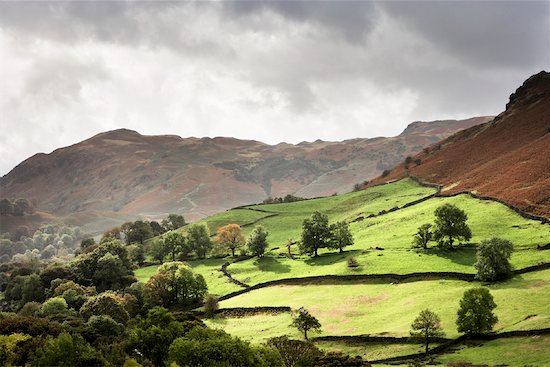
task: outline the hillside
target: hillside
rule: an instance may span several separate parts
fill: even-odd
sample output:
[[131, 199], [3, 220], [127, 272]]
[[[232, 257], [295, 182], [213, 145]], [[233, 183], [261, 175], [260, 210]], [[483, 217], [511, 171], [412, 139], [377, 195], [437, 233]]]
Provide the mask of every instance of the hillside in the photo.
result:
[[[9, 198], [25, 197], [35, 202], [39, 211], [46, 212], [72, 225], [85, 225], [85, 230], [94, 232], [101, 231], [140, 216], [157, 219], [171, 212], [183, 214], [189, 220], [195, 220], [238, 205], [260, 202], [268, 196], [282, 196], [289, 194], [307, 197], [314, 197], [350, 191], [353, 184], [379, 175], [381, 171], [395, 165], [408, 155], [413, 154], [459, 130], [488, 121], [490, 116], [457, 121], [414, 122], [400, 136], [389, 138], [355, 139], [338, 142], [304, 142], [295, 145], [289, 144], [268, 145], [260, 142], [225, 138], [181, 138], [177, 136], [145, 136], [133, 131], [122, 129], [100, 134], [74, 145], [56, 150], [49, 154], [38, 154], [24, 161], [0, 180], [1, 196]], [[43, 215], [44, 221], [51, 220], [51, 216]], [[2, 220], [2, 227], [10, 222]]]
[[550, 73], [543, 71], [529, 78], [511, 95], [505, 111], [496, 117], [493, 121], [478, 125], [457, 133], [414, 157], [421, 160], [421, 164], [410, 163], [408, 169], [403, 163], [393, 169], [387, 177], [379, 177], [371, 183], [376, 184], [412, 175], [427, 181], [443, 185], [443, 193], [450, 194], [465, 191], [469, 191], [503, 200], [528, 212], [549, 217], [550, 211]]
[[[550, 294], [549, 252], [540, 250], [536, 247], [550, 242], [549, 225], [523, 217], [501, 203], [478, 199], [466, 194], [449, 197], [437, 197], [435, 189], [421, 186], [410, 178], [347, 194], [291, 203], [247, 206], [219, 213], [201, 220], [214, 233], [220, 226], [238, 222], [247, 236], [255, 225], [260, 224], [269, 232], [267, 253], [261, 258], [211, 258], [204, 260], [187, 260], [192, 269], [205, 277], [210, 293], [223, 297], [220, 305], [223, 315], [206, 321], [209, 326], [221, 329], [255, 343], [262, 343], [269, 338], [284, 335], [299, 339], [301, 334], [291, 326], [292, 314], [285, 307], [295, 310], [304, 306], [322, 323], [322, 330], [313, 340], [319, 348], [359, 355], [370, 361], [418, 353], [422, 348], [407, 339], [412, 319], [423, 309], [428, 307], [441, 316], [443, 329], [448, 339], [458, 337], [455, 322], [458, 303], [465, 290], [482, 285], [488, 287], [495, 298], [499, 321], [494, 330], [503, 333], [546, 328], [550, 327], [550, 317], [545, 300]], [[433, 223], [435, 208], [448, 202], [466, 211], [473, 236], [469, 244], [460, 245], [455, 251], [439, 249], [432, 243], [427, 251], [411, 250], [411, 239], [420, 224]], [[341, 220], [348, 221], [355, 243], [342, 253], [335, 250], [322, 250], [317, 258], [300, 255], [297, 246], [292, 247], [292, 258], [288, 258], [286, 244], [289, 238], [296, 240], [300, 238], [302, 220], [317, 210], [327, 214], [331, 223]], [[547, 335], [529, 338], [518, 335], [514, 338], [491, 341], [470, 341], [436, 357], [438, 362], [463, 361], [493, 365], [511, 362], [502, 356], [502, 351], [524, 343], [531, 343], [531, 353], [518, 354], [510, 365], [523, 365], [518, 362], [532, 361], [534, 365], [548, 357], [548, 353], [538, 338], [548, 341]], [[474, 281], [477, 243], [494, 236], [510, 240], [515, 246], [511, 262], [518, 275], [507, 281], [495, 284]], [[136, 270], [137, 279], [144, 282], [156, 272], [157, 265]], [[351, 269], [347, 264], [348, 257], [354, 257], [360, 266]], [[255, 307], [280, 307], [280, 311], [264, 312]], [[249, 308], [249, 313], [232, 315], [234, 309]], [[236, 284], [220, 271], [223, 265], [230, 276], [241, 283]], [[521, 270], [534, 266], [533, 270], [521, 274]]]

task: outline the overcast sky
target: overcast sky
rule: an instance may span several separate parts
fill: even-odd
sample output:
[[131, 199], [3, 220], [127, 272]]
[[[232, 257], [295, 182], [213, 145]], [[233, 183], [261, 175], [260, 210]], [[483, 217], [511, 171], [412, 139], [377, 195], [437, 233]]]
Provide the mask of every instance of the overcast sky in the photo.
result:
[[380, 3], [355, 1], [263, 2], [240, 1], [236, 2], [0, 2], [0, 175], [5, 174], [21, 161], [38, 152], [50, 152], [59, 147], [72, 144], [103, 131], [126, 127], [144, 134], [176, 134], [182, 136], [231, 136], [273, 143], [398, 135], [411, 121], [470, 117], [501, 113], [510, 94], [529, 76], [550, 66], [550, 7], [548, 2], [390, 2]]

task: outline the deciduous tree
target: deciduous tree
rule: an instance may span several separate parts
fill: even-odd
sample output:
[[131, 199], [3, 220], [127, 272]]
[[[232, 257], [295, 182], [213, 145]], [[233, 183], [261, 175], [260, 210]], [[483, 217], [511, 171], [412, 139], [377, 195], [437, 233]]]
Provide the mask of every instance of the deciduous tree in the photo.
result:
[[485, 281], [494, 281], [504, 279], [509, 277], [512, 271], [512, 267], [509, 261], [513, 251], [513, 244], [507, 240], [499, 238], [491, 238], [493, 239], [483, 241], [478, 245], [477, 252], [477, 260], [474, 266], [477, 270], [476, 278]]
[[330, 226], [331, 236], [330, 248], [334, 249], [338, 249], [341, 254], [344, 248], [350, 246], [354, 244], [353, 236], [349, 228], [349, 224], [344, 221], [340, 221]]
[[491, 331], [498, 320], [497, 316], [492, 313], [493, 309], [497, 307], [492, 296], [487, 288], [480, 287], [467, 290], [460, 302], [460, 306], [456, 323], [458, 328], [458, 332], [463, 332], [467, 334], [479, 334]]
[[313, 213], [311, 218], [304, 219], [302, 227], [302, 236], [300, 244], [300, 248], [302, 252], [314, 256], [318, 256], [318, 249], [325, 248], [329, 246], [332, 238], [330, 229], [328, 223], [328, 216], [317, 211]]
[[412, 323], [410, 332], [411, 336], [415, 337], [419, 337], [424, 339], [425, 347], [425, 352], [427, 355], [428, 351], [430, 338], [438, 337], [442, 337], [444, 334], [441, 327], [441, 322], [439, 317], [435, 313], [428, 309], [424, 309], [426, 310], [421, 311], [417, 318]]
[[310, 314], [305, 308], [301, 307], [297, 312], [293, 319], [292, 325], [298, 329], [299, 331], [303, 332], [305, 340], [309, 340], [307, 336], [308, 331], [320, 331], [321, 325], [317, 318]]
[[267, 241], [267, 237], [269, 233], [265, 230], [263, 226], [257, 225], [252, 231], [248, 237], [247, 242], [247, 246], [249, 251], [255, 256], [262, 257], [268, 245]]
[[451, 250], [453, 247], [454, 240], [465, 241], [470, 240], [472, 235], [469, 227], [466, 223], [468, 218], [465, 212], [452, 204], [445, 204], [435, 209], [435, 222], [434, 239], [442, 246], [448, 246]]
[[220, 227], [217, 231], [216, 239], [219, 244], [230, 249], [233, 257], [235, 255], [235, 250], [243, 245], [245, 240], [244, 236], [242, 235], [240, 226], [237, 224], [229, 224], [222, 227]]

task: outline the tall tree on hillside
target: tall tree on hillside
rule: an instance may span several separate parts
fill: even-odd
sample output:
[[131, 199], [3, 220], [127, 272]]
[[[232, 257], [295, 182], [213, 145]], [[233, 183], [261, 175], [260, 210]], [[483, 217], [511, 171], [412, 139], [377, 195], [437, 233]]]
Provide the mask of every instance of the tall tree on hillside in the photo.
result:
[[268, 245], [267, 241], [267, 237], [269, 233], [265, 230], [263, 226], [259, 225], [253, 229], [248, 238], [247, 243], [248, 248], [251, 253], [255, 256], [262, 257]]
[[241, 227], [237, 224], [228, 224], [228, 225], [221, 227], [217, 230], [216, 240], [221, 246], [227, 247], [231, 250], [232, 256], [235, 256], [235, 250], [243, 245], [245, 241], [245, 239], [241, 232]]
[[130, 223], [129, 227], [126, 233], [126, 243], [128, 244], [136, 242], [143, 244], [146, 239], [153, 237], [153, 232], [149, 223], [142, 221], [134, 221], [136, 222]]
[[425, 345], [425, 353], [428, 354], [429, 342], [430, 338], [437, 337], [442, 337], [444, 334], [441, 328], [441, 322], [439, 317], [435, 313], [428, 309], [424, 309], [426, 310], [421, 311], [417, 318], [413, 321], [410, 332], [411, 336], [416, 337], [420, 337], [424, 339]]
[[162, 225], [165, 229], [167, 231], [171, 230], [175, 230], [185, 225], [185, 220], [183, 216], [182, 215], [174, 214], [169, 214], [167, 218], [162, 221]]
[[491, 238], [493, 239], [481, 241], [477, 249], [477, 260], [474, 266], [477, 270], [476, 278], [485, 281], [493, 281], [508, 278], [512, 272], [512, 267], [509, 261], [513, 251], [513, 244], [507, 240], [499, 238]]
[[350, 246], [354, 244], [354, 240], [351, 232], [349, 228], [349, 224], [344, 221], [340, 221], [330, 226], [330, 229], [332, 236], [330, 244], [330, 248], [334, 249], [338, 249], [341, 254], [344, 247]]
[[293, 319], [292, 325], [296, 327], [300, 331], [304, 333], [305, 340], [308, 340], [307, 332], [311, 330], [314, 331], [320, 331], [321, 325], [317, 318], [310, 314], [309, 311], [302, 307], [297, 311], [297, 313]]
[[458, 311], [458, 316], [456, 322], [458, 332], [463, 332], [467, 334], [479, 334], [491, 331], [498, 320], [497, 316], [492, 312], [496, 305], [492, 296], [487, 288], [480, 287], [467, 290], [460, 301], [460, 307]]
[[428, 223], [422, 225], [418, 228], [417, 232], [413, 237], [413, 247], [417, 247], [425, 249], [427, 249], [427, 245], [431, 240], [433, 236], [433, 234], [430, 229], [432, 225]]
[[471, 239], [472, 235], [470, 228], [466, 223], [468, 218], [465, 212], [452, 204], [445, 204], [435, 209], [435, 222], [434, 239], [441, 245], [448, 246], [451, 250], [453, 247], [454, 240], [462, 240], [467, 241]]
[[212, 249], [213, 245], [211, 240], [209, 231], [207, 226], [203, 224], [193, 224], [188, 227], [187, 241], [190, 247], [196, 254], [198, 258], [205, 258], [207, 253]]
[[317, 211], [313, 213], [311, 218], [304, 219], [302, 229], [302, 236], [300, 246], [300, 250], [304, 253], [315, 256], [318, 256], [318, 249], [325, 248], [329, 246], [332, 238], [330, 229], [328, 223], [328, 216]]
[[164, 246], [165, 251], [171, 254], [172, 261], [176, 261], [176, 254], [180, 254], [184, 259], [188, 255], [190, 251], [190, 247], [188, 245], [186, 238], [180, 233], [176, 231], [172, 231], [167, 233], [163, 236]]

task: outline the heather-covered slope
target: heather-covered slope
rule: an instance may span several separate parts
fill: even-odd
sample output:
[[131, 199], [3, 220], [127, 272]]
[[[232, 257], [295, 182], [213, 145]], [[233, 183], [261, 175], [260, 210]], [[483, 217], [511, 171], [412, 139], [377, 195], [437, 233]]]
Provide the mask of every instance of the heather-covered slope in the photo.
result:
[[511, 96], [505, 111], [490, 122], [461, 131], [413, 158], [422, 160], [419, 165], [412, 163], [407, 165], [403, 163], [394, 169], [388, 176], [374, 180], [373, 184], [400, 178], [409, 174], [430, 182], [443, 184], [443, 194], [450, 194], [462, 191], [471, 191], [482, 195], [494, 197], [532, 213], [549, 217], [550, 213], [550, 74], [544, 71], [531, 77]]
[[398, 137], [348, 140], [341, 142], [305, 142], [295, 145], [283, 143], [276, 145], [230, 138], [181, 138], [177, 136], [147, 136], [125, 129], [106, 132], [74, 145], [59, 149], [49, 154], [38, 154], [24, 161], [0, 180], [1, 196], [10, 198], [25, 197], [36, 203], [38, 210], [50, 213], [74, 225], [86, 224], [91, 231], [102, 230], [138, 216], [153, 218], [162, 217], [171, 212], [184, 214], [188, 220], [194, 220], [239, 205], [259, 202], [269, 196], [282, 196], [289, 194], [307, 197], [321, 196], [351, 190], [354, 183], [375, 177], [383, 170], [396, 164], [406, 156], [418, 152], [423, 148], [459, 130], [487, 121], [489, 116], [458, 121], [414, 122]]

